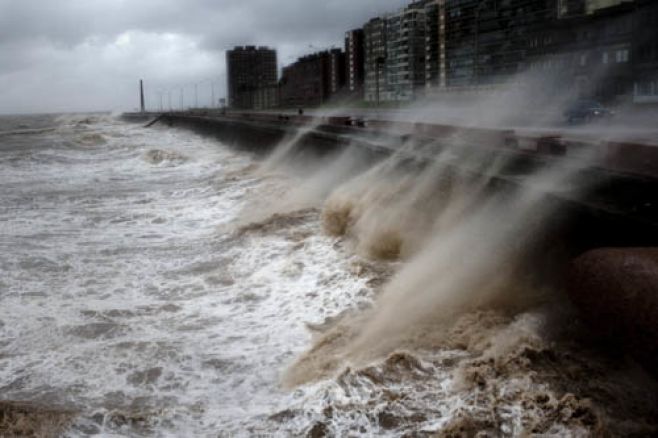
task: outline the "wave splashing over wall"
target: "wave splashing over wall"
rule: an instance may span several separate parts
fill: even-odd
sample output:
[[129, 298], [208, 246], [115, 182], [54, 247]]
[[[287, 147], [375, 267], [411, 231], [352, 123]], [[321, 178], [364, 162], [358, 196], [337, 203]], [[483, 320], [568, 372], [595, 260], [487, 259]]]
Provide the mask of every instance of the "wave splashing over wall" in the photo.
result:
[[[494, 434], [515, 435], [527, 433], [570, 434], [609, 433], [646, 433], [655, 431], [656, 396], [645, 386], [650, 379], [634, 372], [621, 356], [613, 359], [589, 349], [586, 330], [576, 324], [564, 324], [572, 314], [555, 283], [548, 280], [550, 247], [545, 244], [560, 213], [547, 194], [558, 192], [576, 196], [584, 189], [578, 173], [594, 154], [590, 150], [569, 161], [556, 161], [530, 175], [518, 186], [508, 173], [514, 164], [503, 153], [474, 153], [448, 145], [432, 164], [418, 166], [415, 148], [408, 149], [339, 187], [325, 202], [323, 224], [328, 233], [351, 242], [362, 255], [384, 259], [401, 257], [406, 261], [382, 289], [372, 308], [345, 316], [316, 338], [312, 347], [296, 361], [284, 376], [284, 384], [292, 387], [330, 378], [333, 383], [318, 423], [335, 432], [342, 421], [372, 425], [365, 430], [376, 433], [398, 434], [420, 431], [441, 436], [470, 435], [483, 431]], [[581, 381], [595, 369], [597, 383], [583, 385]], [[647, 396], [653, 402], [638, 410], [638, 403]], [[635, 419], [622, 423], [625, 414]], [[556, 370], [565, 370], [565, 375], [555, 376]], [[392, 365], [404, 364], [403, 371]], [[629, 373], [621, 378], [619, 369]]]
[[[527, 260], [543, 231], [545, 221], [550, 217], [552, 204], [547, 201], [547, 192], [565, 189], [564, 185], [576, 174], [579, 167], [566, 163], [558, 163], [529, 177], [521, 186], [514, 186], [499, 173], [506, 165], [499, 157], [492, 157], [488, 154], [465, 154], [448, 147], [432, 164], [405, 172], [400, 169], [400, 163], [413, 158], [396, 156], [369, 172], [340, 187], [327, 201], [323, 215], [326, 228], [333, 234], [345, 234], [356, 242], [357, 249], [365, 248], [364, 254], [374, 256], [402, 254], [409, 260], [386, 287], [353, 349], [360, 352], [365, 348], [376, 351], [375, 345], [382, 342], [406, 344], [419, 337], [413, 333], [417, 326], [446, 323], [465, 311], [504, 303], [522, 308], [536, 301], [533, 289], [523, 275]], [[508, 185], [499, 191], [494, 186]], [[383, 352], [391, 348], [382, 345]]]

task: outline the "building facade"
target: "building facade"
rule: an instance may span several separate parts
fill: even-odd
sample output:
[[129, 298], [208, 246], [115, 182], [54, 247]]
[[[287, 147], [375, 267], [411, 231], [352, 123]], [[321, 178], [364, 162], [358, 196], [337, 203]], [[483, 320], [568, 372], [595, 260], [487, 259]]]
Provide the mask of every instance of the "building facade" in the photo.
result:
[[382, 17], [376, 17], [367, 22], [363, 27], [364, 37], [364, 100], [368, 102], [379, 102], [382, 97], [383, 91], [386, 87], [386, 70], [385, 66], [387, 53], [387, 28], [386, 19]]
[[232, 50], [228, 50], [226, 55], [227, 69], [227, 83], [229, 106], [235, 109], [262, 109], [273, 108], [278, 105], [277, 78], [277, 55], [275, 50], [266, 47], [246, 46], [237, 46]]
[[532, 35], [547, 26], [556, 19], [559, 0], [510, 0], [506, 1], [494, 0], [448, 0], [446, 7], [446, 55], [448, 60], [447, 83], [449, 87], [495, 87], [505, 83], [516, 74], [526, 69], [528, 62], [527, 56], [530, 49]]
[[577, 92], [581, 95], [612, 103], [618, 103], [630, 95], [633, 85], [632, 57], [633, 13], [631, 5], [628, 3], [600, 10], [585, 17], [581, 20], [573, 20], [577, 25], [576, 40], [575, 45], [578, 56], [575, 62], [576, 66], [575, 81], [577, 85]]
[[439, 96], [444, 92], [508, 88], [517, 84], [520, 74], [529, 73], [533, 79], [552, 78], [566, 94], [612, 102], [631, 99], [635, 102], [658, 101], [658, 1], [653, 0], [415, 0], [397, 11], [370, 20], [362, 27], [345, 33], [345, 52], [335, 49], [306, 56], [284, 69], [281, 83], [276, 83], [276, 51], [262, 47], [237, 47], [227, 53], [229, 77], [229, 105], [234, 108], [272, 108], [280, 101], [282, 106], [292, 107], [318, 106], [336, 98], [363, 99], [368, 102], [409, 101], [424, 96]]
[[575, 97], [592, 98], [611, 103], [620, 103], [632, 95], [634, 70], [633, 46], [634, 30], [635, 4], [623, 3], [616, 6], [598, 10], [590, 14], [583, 14], [552, 21], [549, 26], [538, 27], [530, 37], [529, 62], [530, 69], [559, 79], [569, 94]]
[[411, 3], [406, 7], [386, 17], [386, 60], [385, 64], [386, 82], [382, 99], [392, 101], [406, 101], [413, 100], [425, 86], [426, 67], [426, 18], [425, 1]]
[[637, 3], [630, 1], [594, 2], [587, 0], [447, 0], [445, 16], [446, 74], [446, 86], [452, 89], [475, 88], [498, 88], [525, 72], [537, 72], [560, 82], [576, 96], [596, 98], [605, 101], [618, 101], [630, 95], [633, 84], [632, 42], [634, 38], [633, 29], [642, 29], [647, 35], [634, 37], [636, 40], [651, 41], [650, 29], [655, 29], [649, 24], [634, 26], [632, 16]]
[[326, 100], [334, 100], [345, 97], [345, 89], [347, 77], [346, 62], [346, 54], [340, 49], [332, 49], [323, 53], [325, 61], [324, 66], [324, 74], [328, 81], [328, 88], [326, 91]]
[[640, 0], [634, 9], [633, 30], [633, 42], [632, 57], [634, 82], [633, 87], [633, 102], [637, 104], [658, 104], [658, 3], [654, 0]]
[[356, 29], [346, 32], [345, 38], [345, 60], [346, 94], [349, 99], [363, 99], [364, 75], [364, 34], [363, 29]]
[[625, 2], [631, 2], [634, 0], [585, 0], [585, 5], [586, 13], [590, 14], [595, 12], [600, 9], [603, 9], [615, 6], [621, 4]]
[[339, 49], [332, 50], [315, 53], [300, 58], [294, 63], [284, 68], [279, 86], [280, 92], [280, 106], [288, 108], [294, 108], [315, 107], [341, 97], [345, 84], [345, 54]]
[[[425, 87], [428, 82], [439, 85], [439, 68], [440, 50], [438, 42], [438, 27], [439, 19], [438, 0], [423, 0], [414, 2], [396, 12], [372, 19], [364, 25], [364, 99], [369, 102], [388, 101], [409, 101], [425, 93]], [[428, 22], [428, 14], [434, 21]]]
[[445, 0], [433, 0], [427, 2], [425, 6], [425, 86], [429, 94], [445, 87]]
[[577, 16], [582, 15], [586, 13], [587, 0], [557, 0], [557, 18], [563, 18]]
[[446, 87], [454, 89], [475, 86], [477, 82], [475, 70], [476, 44], [476, 28], [475, 23], [476, 11], [479, 0], [446, 0], [445, 23], [446, 73]]

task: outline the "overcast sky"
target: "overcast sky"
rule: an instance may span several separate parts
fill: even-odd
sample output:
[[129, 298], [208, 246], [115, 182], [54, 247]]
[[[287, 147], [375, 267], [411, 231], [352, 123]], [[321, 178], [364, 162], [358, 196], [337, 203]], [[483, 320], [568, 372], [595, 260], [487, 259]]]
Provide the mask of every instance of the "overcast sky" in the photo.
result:
[[0, 113], [60, 112], [134, 109], [138, 104], [137, 79], [145, 78], [148, 104], [159, 107], [158, 91], [162, 91], [167, 105], [167, 90], [173, 89], [173, 102], [179, 104], [180, 86], [184, 86], [186, 103], [194, 103], [193, 83], [198, 82], [200, 105], [210, 101], [210, 80], [216, 81], [217, 97], [225, 95], [225, 50], [236, 45], [268, 45], [277, 48], [280, 66], [291, 63], [300, 55], [333, 45], [342, 47], [345, 30], [361, 26], [368, 18], [402, 7], [408, 0], [0, 0]]

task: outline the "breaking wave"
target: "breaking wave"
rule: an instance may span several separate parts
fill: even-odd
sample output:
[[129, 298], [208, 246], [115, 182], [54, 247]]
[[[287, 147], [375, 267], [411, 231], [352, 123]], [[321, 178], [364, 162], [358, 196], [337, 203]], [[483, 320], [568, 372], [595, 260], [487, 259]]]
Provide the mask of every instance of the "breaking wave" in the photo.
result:
[[172, 166], [182, 164], [187, 161], [187, 157], [177, 152], [164, 150], [153, 149], [148, 151], [144, 154], [144, 159], [151, 164], [158, 165], [162, 164]]
[[[657, 430], [649, 418], [656, 412], [655, 395], [647, 409], [631, 410], [618, 405], [619, 396], [637, 403], [649, 394], [646, 375], [631, 379], [617, 377], [618, 369], [630, 370], [623, 360], [610, 360], [587, 349], [592, 340], [582, 336], [580, 345], [567, 341], [586, 329], [557, 330], [555, 320], [558, 315], [572, 315], [559, 289], [534, 268], [541, 265], [540, 242], [545, 237], [556, 206], [546, 201], [546, 193], [569, 190], [572, 195], [586, 189], [577, 177], [590, 156], [587, 151], [575, 161], [559, 162], [528, 176], [523, 185], [512, 184], [503, 171], [509, 164], [505, 157], [464, 153], [449, 147], [430, 165], [414, 164], [418, 157], [396, 155], [338, 187], [326, 200], [321, 217], [326, 232], [353, 244], [359, 254], [376, 259], [406, 261], [384, 286], [370, 309], [344, 315], [316, 336], [312, 345], [283, 375], [284, 386], [291, 388], [329, 379], [341, 388], [343, 399], [335, 395], [328, 413], [313, 426], [336, 434], [336, 409], [353, 420], [362, 414], [365, 423], [378, 426], [366, 430], [398, 434], [421, 430], [441, 436], [470, 435], [480, 432], [510, 435], [529, 433], [565, 434], [646, 433]], [[384, 411], [354, 413], [355, 394], [374, 394]], [[451, 401], [440, 414], [427, 415], [427, 404], [403, 400], [405, 396], [443, 403]], [[580, 383], [595, 368], [608, 392], [596, 393], [596, 384], [583, 388]], [[610, 411], [620, 409], [635, 420], [625, 423], [610, 419]], [[413, 395], [392, 395], [398, 386], [411, 387]], [[442, 386], [419, 389], [433, 378]], [[571, 370], [566, 375], [554, 376], [555, 370]]]
[[10, 437], [26, 437], [31, 436], [43, 438], [55, 438], [61, 435], [71, 424], [76, 414], [76, 411], [43, 406], [33, 403], [0, 401], [0, 435]]
[[[581, 342], [584, 328], [573, 324], [560, 333], [551, 333], [550, 313], [545, 308], [513, 314], [498, 310], [483, 310], [464, 313], [449, 326], [425, 326], [430, 333], [419, 343], [412, 342], [374, 361], [353, 365], [334, 356], [335, 363], [307, 363], [306, 370], [329, 379], [322, 392], [323, 402], [316, 406], [312, 420], [300, 421], [307, 429], [291, 429], [296, 433], [309, 433], [314, 429], [323, 429], [327, 434], [370, 433], [391, 436], [414, 434], [422, 436], [472, 436], [483, 433], [499, 436], [518, 436], [538, 434], [557, 436], [649, 436], [658, 432], [658, 427], [652, 419], [657, 412], [656, 383], [621, 357], [610, 357]], [[344, 347], [344, 326], [339, 330], [334, 329], [313, 347], [325, 349], [327, 344]], [[288, 410], [290, 423], [295, 417], [303, 418], [308, 411]], [[305, 381], [289, 382], [299, 385]]]
[[[8, 274], [0, 283], [1, 318], [0, 387], [8, 399], [33, 400], [36, 406], [8, 403], [2, 408], [0, 434], [153, 435], [403, 436], [648, 435], [658, 434], [658, 392], [655, 382], [620, 354], [600, 350], [562, 296], [560, 286], [540, 276], [542, 241], [555, 213], [554, 204], [543, 202], [546, 190], [578, 189], [578, 167], [558, 163], [530, 176], [520, 188], [506, 171], [511, 164], [504, 155], [473, 153], [461, 139], [429, 146], [442, 150], [435, 161], [427, 161], [420, 146], [409, 142], [389, 158], [378, 160], [354, 147], [325, 154], [322, 159], [294, 163], [295, 139], [286, 139], [280, 150], [261, 163], [208, 140], [180, 131], [147, 130], [117, 123], [111, 116], [66, 116], [56, 144], [46, 135], [32, 148], [8, 148], [5, 170], [12, 184], [0, 195], [11, 210], [0, 211], [12, 230], [0, 255], [0, 264]], [[76, 410], [39, 408], [52, 400], [70, 400]]]
[[99, 133], [91, 133], [80, 136], [79, 142], [84, 145], [95, 146], [107, 144], [107, 141], [103, 135]]
[[44, 128], [31, 128], [27, 129], [9, 130], [4, 130], [0, 131], [0, 137], [6, 136], [27, 135], [35, 135], [55, 131], [58, 127], [48, 127]]

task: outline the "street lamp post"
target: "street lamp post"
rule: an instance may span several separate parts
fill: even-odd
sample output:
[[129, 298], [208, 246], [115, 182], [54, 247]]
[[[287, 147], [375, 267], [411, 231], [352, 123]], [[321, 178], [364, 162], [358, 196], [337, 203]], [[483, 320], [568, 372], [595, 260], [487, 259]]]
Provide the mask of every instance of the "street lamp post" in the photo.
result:
[[385, 63], [386, 58], [383, 56], [378, 56], [376, 59], [376, 103], [378, 108], [380, 105], [380, 70]]

